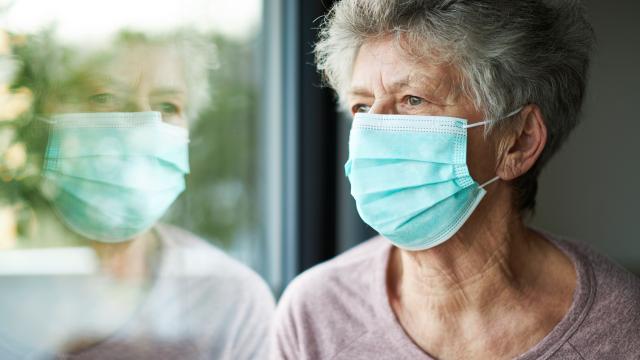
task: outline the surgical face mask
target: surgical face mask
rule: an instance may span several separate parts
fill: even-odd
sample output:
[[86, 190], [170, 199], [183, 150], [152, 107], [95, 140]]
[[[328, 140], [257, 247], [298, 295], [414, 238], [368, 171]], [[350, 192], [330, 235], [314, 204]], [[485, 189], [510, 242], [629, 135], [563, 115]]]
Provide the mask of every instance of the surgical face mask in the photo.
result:
[[137, 112], [133, 113], [79, 113], [55, 115], [50, 121], [51, 128], [44, 160], [42, 192], [51, 202], [58, 215], [71, 229], [87, 238], [103, 242], [115, 243], [129, 240], [152, 227], [185, 188], [184, 175], [189, 173], [188, 158], [188, 133], [186, 129], [164, 123], [159, 112]]
[[[494, 178], [480, 185], [471, 177], [466, 163], [467, 145], [467, 128], [485, 125], [488, 121], [468, 125], [467, 120], [451, 117], [435, 116], [387, 115], [358, 113], [354, 118], [349, 141], [349, 159], [344, 168], [351, 184], [351, 193], [356, 202], [358, 212], [364, 221], [399, 248], [415, 251], [424, 250], [437, 246], [452, 237], [462, 226], [486, 194], [484, 187], [500, 179]], [[506, 116], [516, 115], [519, 110]]]

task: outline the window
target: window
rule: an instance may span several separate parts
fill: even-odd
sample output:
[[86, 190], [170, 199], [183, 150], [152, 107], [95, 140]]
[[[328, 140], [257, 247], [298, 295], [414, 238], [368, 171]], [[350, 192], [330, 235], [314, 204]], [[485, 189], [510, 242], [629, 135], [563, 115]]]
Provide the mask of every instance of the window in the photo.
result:
[[[274, 309], [270, 291], [251, 267], [274, 288], [282, 287], [281, 240], [282, 154], [281, 92], [272, 70], [281, 71], [280, 32], [264, 22], [279, 21], [280, 2], [264, 3], [260, 0], [116, 1], [111, 2], [18, 0], [0, 10], [0, 217], [0, 287], [5, 295], [0, 303], [0, 358], [53, 356], [79, 353], [99, 357], [118, 350], [123, 356], [180, 358], [201, 357], [219, 358], [236, 339], [245, 339], [231, 358], [252, 358], [265, 347], [269, 313]], [[252, 330], [251, 335], [241, 333], [243, 327]]]

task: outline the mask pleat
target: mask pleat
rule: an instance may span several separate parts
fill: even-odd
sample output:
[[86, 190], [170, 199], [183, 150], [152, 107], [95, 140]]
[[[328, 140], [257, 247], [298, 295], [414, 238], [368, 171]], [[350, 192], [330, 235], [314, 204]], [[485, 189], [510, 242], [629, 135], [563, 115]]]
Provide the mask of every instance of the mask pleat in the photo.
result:
[[413, 216], [413, 215], [431, 207], [445, 199], [452, 196], [462, 190], [454, 181], [446, 181], [439, 183], [419, 186], [411, 188], [407, 188], [393, 192], [382, 192], [361, 197], [360, 200], [363, 218], [371, 215], [373, 219], [380, 219], [377, 223], [384, 223]]
[[362, 196], [382, 192], [393, 191], [427, 185], [433, 185], [454, 180], [463, 172], [461, 171], [456, 171], [456, 165], [434, 163], [422, 161], [397, 161], [381, 160], [357, 159], [350, 162], [351, 171], [357, 171], [359, 176], [351, 178], [351, 193], [355, 196]]
[[187, 143], [187, 140], [179, 140], [167, 134], [158, 127], [149, 128], [136, 128], [132, 129], [126, 128], [63, 128], [52, 131], [49, 150], [44, 159], [62, 160], [83, 157], [119, 157], [146, 156], [150, 154], [171, 164], [184, 172], [188, 172], [188, 158], [183, 150]]
[[[53, 174], [57, 176], [64, 176], [78, 180], [85, 180], [112, 186], [118, 186], [126, 189], [146, 191], [158, 191], [175, 188], [183, 183], [183, 174], [174, 168], [165, 166], [166, 162], [150, 156], [127, 157], [121, 156], [119, 157], [109, 157], [105, 159], [93, 157], [70, 158], [59, 162], [52, 170], [45, 165], [44, 175]], [[157, 179], [163, 179], [159, 183]]]
[[[422, 249], [437, 245], [452, 235], [463, 225], [464, 221], [468, 217], [484, 194], [479, 188], [472, 188], [470, 187], [434, 205], [433, 208], [416, 215], [402, 223], [396, 225], [397, 227], [385, 235], [394, 241], [399, 241], [407, 248]], [[416, 234], [422, 234], [422, 236], [416, 236]]]
[[349, 147], [350, 159], [358, 159], [403, 160], [426, 161], [434, 163], [453, 164], [464, 164], [464, 159], [458, 158], [452, 149], [462, 146], [465, 140], [463, 136], [448, 134], [441, 134], [425, 132], [416, 133], [401, 131], [388, 131], [361, 129], [354, 129], [351, 134]]
[[[65, 190], [61, 190], [57, 195], [56, 202], [56, 209], [66, 224], [73, 230], [93, 240], [112, 241], [116, 241], [127, 240], [153, 225], [153, 222], [141, 218], [137, 219], [133, 219], [125, 217], [120, 217], [84, 200], [78, 196]], [[84, 205], [79, 208], [79, 203]]]
[[159, 112], [144, 112], [140, 113], [90, 113], [62, 114], [54, 117], [44, 162], [42, 190], [64, 222], [77, 232], [91, 239], [109, 242], [118, 242], [128, 240], [152, 226], [165, 212], [185, 188], [184, 175], [189, 172], [188, 155], [188, 133], [185, 129], [163, 123]]
[[[52, 197], [55, 198], [60, 194], [66, 193], [83, 202], [83, 206], [78, 206], [79, 210], [83, 207], [90, 206], [93, 210], [103, 214], [104, 216], [113, 220], [121, 219], [138, 222], [141, 221], [150, 214], [155, 214], [162, 211], [171, 203], [176, 199], [170, 195], [178, 192], [176, 188], [171, 188], [161, 191], [150, 191], [147, 193], [141, 193], [135, 190], [129, 190], [113, 185], [87, 181], [80, 181], [69, 177], [61, 176], [48, 176], [48, 180], [55, 185], [51, 187]], [[122, 201], [122, 199], [127, 199], [127, 201]]]

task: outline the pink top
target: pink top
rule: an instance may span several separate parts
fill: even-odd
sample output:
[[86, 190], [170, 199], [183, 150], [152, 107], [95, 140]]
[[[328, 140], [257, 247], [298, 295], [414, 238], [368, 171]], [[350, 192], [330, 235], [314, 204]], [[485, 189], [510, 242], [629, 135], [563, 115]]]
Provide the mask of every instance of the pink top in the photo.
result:
[[[385, 239], [378, 237], [364, 243], [332, 260], [308, 270], [292, 282], [283, 295], [278, 307], [275, 324], [274, 358], [295, 360], [314, 359], [350, 360], [365, 359], [433, 359], [409, 338], [397, 320], [388, 302], [385, 278], [391, 246]], [[577, 284], [571, 307], [567, 314], [541, 342], [516, 358], [520, 360], [529, 359], [640, 359], [640, 279], [608, 259], [583, 245], [549, 237], [551, 241], [570, 257], [577, 271]]]

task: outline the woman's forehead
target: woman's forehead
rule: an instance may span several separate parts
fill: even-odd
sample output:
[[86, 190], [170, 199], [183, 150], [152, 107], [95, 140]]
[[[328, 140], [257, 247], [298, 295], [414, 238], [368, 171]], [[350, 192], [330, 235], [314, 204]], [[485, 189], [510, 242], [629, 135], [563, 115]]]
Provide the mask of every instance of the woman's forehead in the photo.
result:
[[167, 48], [157, 48], [151, 47], [146, 50], [141, 48], [131, 51], [120, 51], [111, 58], [101, 67], [94, 69], [96, 74], [100, 76], [102, 80], [117, 85], [131, 87], [142, 84], [152, 88], [171, 89], [184, 92], [186, 87], [185, 73], [182, 59], [178, 55], [173, 49]]
[[401, 48], [391, 39], [365, 43], [357, 53], [354, 63], [350, 92], [371, 88], [377, 82], [384, 86], [386, 90], [392, 90], [410, 87], [414, 88], [419, 87], [434, 89], [440, 88], [446, 84], [453, 84], [457, 78], [455, 68], [448, 63], [437, 61], [432, 61], [428, 58], [420, 59]]

